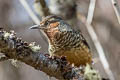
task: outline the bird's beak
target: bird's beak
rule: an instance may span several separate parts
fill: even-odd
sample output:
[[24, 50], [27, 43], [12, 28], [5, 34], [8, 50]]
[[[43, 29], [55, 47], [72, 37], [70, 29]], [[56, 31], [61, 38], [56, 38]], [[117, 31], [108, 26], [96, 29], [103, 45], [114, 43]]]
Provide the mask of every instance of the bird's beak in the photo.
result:
[[39, 29], [40, 25], [35, 25], [31, 27], [29, 28], [31, 29]]
[[44, 30], [47, 29], [43, 26], [39, 25], [35, 25], [29, 28], [32, 29], [40, 29]]

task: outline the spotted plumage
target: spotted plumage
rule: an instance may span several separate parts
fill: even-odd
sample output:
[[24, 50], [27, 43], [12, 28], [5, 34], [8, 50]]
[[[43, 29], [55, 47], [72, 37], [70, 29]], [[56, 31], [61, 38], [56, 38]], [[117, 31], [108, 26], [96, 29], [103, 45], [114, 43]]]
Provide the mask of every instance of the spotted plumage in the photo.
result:
[[[45, 18], [41, 21], [41, 22], [39, 26], [40, 26], [39, 28], [43, 30], [46, 34], [48, 39], [49, 45], [49, 52], [51, 56], [66, 56], [66, 58], [70, 63], [75, 65], [76, 66], [84, 65], [88, 64], [86, 63], [91, 64], [92, 60], [91, 52], [87, 43], [81, 32], [76, 30], [72, 29], [72, 27], [63, 20], [60, 18], [56, 16], [49, 16]], [[34, 28], [36, 27], [31, 27]]]

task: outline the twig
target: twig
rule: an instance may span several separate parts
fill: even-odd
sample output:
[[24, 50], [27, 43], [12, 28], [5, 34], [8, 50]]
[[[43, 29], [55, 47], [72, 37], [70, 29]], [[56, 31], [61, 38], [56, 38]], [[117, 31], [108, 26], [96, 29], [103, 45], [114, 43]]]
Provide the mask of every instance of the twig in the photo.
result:
[[96, 0], [90, 0], [90, 2], [88, 12], [87, 21], [90, 25], [91, 24], [93, 19], [95, 6], [96, 2]]
[[[40, 19], [34, 13], [32, 10], [29, 6], [26, 0], [19, 0], [21, 4], [22, 4], [24, 8], [26, 9], [27, 12], [27, 11], [30, 17], [31, 17], [35, 24], [38, 24], [39, 25], [40, 24]], [[42, 30], [38, 30], [40, 32], [40, 35], [42, 33], [43, 35], [41, 35], [41, 36], [47, 44], [47, 41], [45, 37], [46, 35], [45, 34]], [[44, 36], [43, 36], [44, 35]]]
[[88, 10], [87, 22], [85, 23], [88, 31], [92, 39], [98, 53], [101, 61], [106, 72], [108, 76], [111, 80], [115, 80], [112, 72], [110, 69], [109, 62], [108, 63], [106, 56], [105, 58], [105, 53], [103, 49], [101, 44], [100, 43], [94, 30], [91, 24], [93, 19], [94, 12], [96, 0], [90, 0], [89, 11]]
[[114, 10], [119, 23], [120, 25], [120, 9], [118, 4], [116, 0], [111, 0], [112, 4]]

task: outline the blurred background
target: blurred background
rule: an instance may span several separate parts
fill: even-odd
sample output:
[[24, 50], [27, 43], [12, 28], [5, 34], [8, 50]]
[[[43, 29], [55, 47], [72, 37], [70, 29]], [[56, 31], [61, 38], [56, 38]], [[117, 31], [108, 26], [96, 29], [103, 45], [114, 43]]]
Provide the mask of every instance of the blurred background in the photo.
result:
[[[100, 42], [101, 43], [110, 66], [110, 68], [112, 71], [116, 80], [120, 80], [120, 24], [119, 24], [115, 13], [112, 5], [111, 0], [96, 0], [96, 3], [94, 15], [92, 23], [93, 27], [94, 28]], [[29, 27], [33, 26], [35, 23], [32, 19], [29, 14], [20, 2], [20, 0], [0, 0], [0, 27], [4, 27], [6, 31], [14, 30], [17, 34], [17, 36], [28, 42], [35, 42], [41, 46], [41, 52], [47, 53], [48, 45], [43, 35], [39, 31], [35, 30], [30, 30]], [[77, 17], [76, 15], [80, 13], [86, 17], [87, 17], [88, 13], [89, 6], [90, 0], [46, 0], [46, 7], [48, 7], [49, 11], [49, 13], [54, 14], [60, 16], [70, 24], [76, 29], [80, 29], [87, 40], [93, 53], [94, 58], [100, 59], [99, 58], [99, 57], [92, 40], [91, 39], [85, 25], [81, 23], [81, 21], [77, 19]], [[54, 78], [50, 78], [44, 73], [40, 71], [36, 70], [30, 66], [27, 65], [23, 63], [19, 62], [19, 66], [18, 68], [14, 66], [9, 62], [11, 61], [3, 61], [5, 62], [0, 62], [0, 80], [57, 80]], [[36, 2], [35, 4], [35, 0], [25, 0], [23, 1], [27, 1], [27, 3], [32, 10], [35, 15], [41, 20], [41, 16], [42, 17], [47, 15], [38, 3], [41, 1], [41, 4], [45, 0], [36, 0]], [[98, 59], [98, 61], [94, 66], [100, 73], [102, 77], [108, 78], [100, 61]], [[119, 8], [120, 6], [120, 1], [118, 0]], [[37, 5], [37, 10], [36, 8]]]

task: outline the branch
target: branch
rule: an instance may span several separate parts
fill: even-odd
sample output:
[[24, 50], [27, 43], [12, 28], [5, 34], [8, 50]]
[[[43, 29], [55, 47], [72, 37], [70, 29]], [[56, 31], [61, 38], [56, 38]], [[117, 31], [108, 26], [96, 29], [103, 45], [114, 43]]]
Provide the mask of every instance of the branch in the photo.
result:
[[35, 43], [31, 43], [29, 44], [26, 42], [21, 40], [21, 38], [17, 38], [15, 32], [13, 31], [9, 32], [3, 31], [5, 30], [0, 30], [0, 52], [5, 54], [4, 55], [8, 58], [6, 59], [13, 59], [18, 60], [27, 64], [33, 67], [38, 70], [40, 70], [44, 72], [50, 76], [52, 76], [58, 79], [67, 80], [65, 79], [69, 80], [73, 79], [80, 80], [101, 80], [101, 78], [99, 74], [96, 70], [92, 69], [91, 66], [87, 65], [86, 67], [80, 66], [79, 68], [71, 65], [68, 63], [65, 57], [55, 57], [57, 56], [50, 57], [49, 54], [46, 54], [40, 53], [40, 48], [39, 46], [35, 46]]
[[59, 58], [57, 57], [51, 57], [47, 54], [40, 53], [39, 50], [40, 52], [40, 48], [39, 46], [35, 46], [34, 43], [28, 44], [27, 42], [23, 41], [19, 38], [16, 37], [14, 32], [9, 32], [11, 33], [5, 32], [7, 31], [0, 30], [0, 52], [5, 53], [3, 54], [9, 58], [7, 59], [13, 59], [18, 60], [27, 64], [33, 67], [38, 70], [40, 70], [44, 72], [50, 76], [53, 76], [57, 78], [58, 79], [73, 79], [75, 76], [77, 79], [82, 77], [80, 75], [81, 69], [73, 67], [70, 65], [68, 63], [64, 57]]
[[90, 25], [91, 24], [93, 19], [95, 6], [96, 0], [90, 0], [89, 8], [88, 11], [87, 21]]
[[115, 0], [111, 0], [113, 9], [114, 9], [115, 13], [119, 23], [120, 25], [120, 9], [117, 1]]

